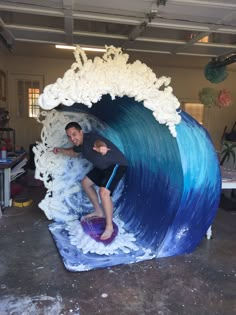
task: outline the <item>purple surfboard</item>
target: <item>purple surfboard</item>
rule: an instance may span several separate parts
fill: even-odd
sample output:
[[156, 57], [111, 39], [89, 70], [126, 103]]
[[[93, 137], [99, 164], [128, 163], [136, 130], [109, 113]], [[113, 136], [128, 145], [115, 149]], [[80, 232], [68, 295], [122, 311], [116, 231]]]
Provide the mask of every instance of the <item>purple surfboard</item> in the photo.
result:
[[118, 233], [118, 227], [113, 221], [113, 226], [114, 230], [110, 238], [109, 238], [105, 240], [101, 240], [100, 238], [105, 229], [106, 221], [106, 219], [105, 218], [97, 217], [92, 217], [94, 218], [90, 218], [81, 220], [81, 224], [84, 231], [87, 234], [95, 240], [95, 241], [100, 242], [101, 242], [106, 245], [110, 244], [114, 239]]

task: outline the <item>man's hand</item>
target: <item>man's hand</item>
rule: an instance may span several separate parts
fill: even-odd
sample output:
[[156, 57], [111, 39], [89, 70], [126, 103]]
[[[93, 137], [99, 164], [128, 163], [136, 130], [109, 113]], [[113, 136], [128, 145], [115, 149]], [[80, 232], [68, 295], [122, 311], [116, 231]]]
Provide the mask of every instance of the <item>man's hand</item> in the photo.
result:
[[54, 154], [62, 153], [62, 149], [57, 147], [54, 147], [52, 151]]
[[94, 150], [101, 154], [102, 155], [106, 155], [109, 150], [111, 150], [111, 149], [105, 146], [100, 146], [99, 148], [93, 147], [93, 151]]

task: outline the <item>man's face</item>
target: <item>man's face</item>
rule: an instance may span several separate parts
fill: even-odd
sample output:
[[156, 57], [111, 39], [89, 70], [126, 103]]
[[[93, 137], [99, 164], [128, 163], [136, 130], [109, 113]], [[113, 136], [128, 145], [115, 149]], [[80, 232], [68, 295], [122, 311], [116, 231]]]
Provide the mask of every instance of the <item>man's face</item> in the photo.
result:
[[78, 146], [82, 144], [83, 142], [83, 132], [81, 129], [80, 131], [73, 127], [68, 129], [67, 128], [66, 133], [71, 142], [76, 146]]

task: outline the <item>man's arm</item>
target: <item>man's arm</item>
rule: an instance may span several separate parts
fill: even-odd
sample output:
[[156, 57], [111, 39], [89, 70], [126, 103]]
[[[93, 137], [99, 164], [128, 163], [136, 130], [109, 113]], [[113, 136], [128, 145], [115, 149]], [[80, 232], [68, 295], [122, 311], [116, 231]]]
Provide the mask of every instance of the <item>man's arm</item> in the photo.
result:
[[80, 153], [75, 152], [73, 149], [73, 147], [69, 148], [61, 148], [55, 147], [52, 152], [55, 154], [61, 154], [73, 157], [77, 157]]

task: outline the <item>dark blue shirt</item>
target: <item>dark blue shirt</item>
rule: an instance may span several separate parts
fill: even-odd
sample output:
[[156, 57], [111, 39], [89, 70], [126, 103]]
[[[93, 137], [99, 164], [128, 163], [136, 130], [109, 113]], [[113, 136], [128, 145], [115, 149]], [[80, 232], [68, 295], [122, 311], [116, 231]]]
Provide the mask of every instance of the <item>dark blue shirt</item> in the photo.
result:
[[[76, 153], [81, 153], [83, 157], [89, 161], [96, 167], [100, 169], [105, 169], [112, 165], [118, 164], [121, 165], [127, 166], [128, 164], [127, 160], [123, 153], [119, 150], [117, 146], [114, 145], [111, 141], [104, 137], [100, 135], [91, 133], [84, 133], [83, 140], [83, 144], [78, 146], [74, 146], [73, 149]], [[104, 155], [101, 154], [94, 150], [93, 148], [96, 140], [100, 140], [104, 142], [110, 150]]]

